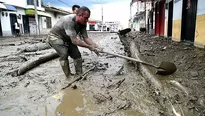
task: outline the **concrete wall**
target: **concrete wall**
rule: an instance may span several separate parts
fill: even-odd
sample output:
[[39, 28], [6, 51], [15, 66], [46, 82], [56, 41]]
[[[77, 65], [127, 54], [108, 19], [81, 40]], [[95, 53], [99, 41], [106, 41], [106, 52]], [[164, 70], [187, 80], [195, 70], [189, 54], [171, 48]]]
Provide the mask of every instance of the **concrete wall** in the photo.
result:
[[[172, 30], [173, 28], [172, 32], [172, 36], [174, 40], [180, 41], [181, 35], [181, 31], [182, 17], [182, 0], [178, 1], [179, 0], [174, 0], [173, 16], [173, 26]], [[177, 1], [179, 2], [174, 2]]]
[[[45, 23], [46, 17], [42, 16], [41, 16], [39, 20], [40, 29], [40, 33], [43, 34], [47, 34], [50, 30], [50, 28], [47, 28], [46, 21]], [[65, 14], [60, 14], [58, 13], [55, 18], [54, 13], [55, 12], [46, 11], [46, 13], [47, 13], [51, 16], [51, 20], [52, 26], [52, 28], [61, 17], [65, 16]]]
[[205, 0], [198, 0], [197, 15], [196, 19], [196, 23], [195, 38], [195, 45], [201, 47], [205, 47], [205, 28], [204, 30], [205, 24]]
[[20, 26], [20, 33], [24, 33], [23, 20], [23, 16], [21, 15], [25, 15], [25, 10], [21, 8], [17, 8], [17, 10], [16, 15], [21, 17], [19, 18], [17, 18], [17, 20]]
[[[4, 17], [1, 12], [1, 20], [2, 34], [4, 36], [12, 36], [11, 28], [10, 19], [9, 13], [7, 11], [3, 11], [4, 13]], [[6, 16], [5, 13], [9, 14]]]
[[17, 12], [1, 11], [8, 14], [7, 17], [5, 14], [3, 17], [1, 12], [0, 16], [1, 14], [1, 23], [3, 36], [12, 36], [12, 32], [11, 27], [12, 24], [10, 22], [10, 12], [12, 14], [16, 14], [16, 15], [21, 17], [18, 18], [17, 16], [17, 20], [20, 25], [20, 32], [23, 33], [23, 22], [22, 15], [25, 15], [25, 13], [24, 9], [18, 8], [17, 7]]

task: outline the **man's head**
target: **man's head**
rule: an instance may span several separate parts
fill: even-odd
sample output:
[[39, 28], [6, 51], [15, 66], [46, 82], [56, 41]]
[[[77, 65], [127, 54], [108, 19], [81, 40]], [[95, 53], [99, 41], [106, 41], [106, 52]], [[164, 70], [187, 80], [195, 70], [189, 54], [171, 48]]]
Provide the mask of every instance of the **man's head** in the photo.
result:
[[80, 7], [79, 5], [73, 5], [72, 8], [73, 13], [76, 14], [78, 10]]
[[89, 9], [90, 8], [88, 8], [84, 6], [83, 6], [79, 8], [76, 15], [76, 22], [83, 25], [87, 25], [85, 24], [87, 23], [90, 16], [90, 12], [91, 13]]

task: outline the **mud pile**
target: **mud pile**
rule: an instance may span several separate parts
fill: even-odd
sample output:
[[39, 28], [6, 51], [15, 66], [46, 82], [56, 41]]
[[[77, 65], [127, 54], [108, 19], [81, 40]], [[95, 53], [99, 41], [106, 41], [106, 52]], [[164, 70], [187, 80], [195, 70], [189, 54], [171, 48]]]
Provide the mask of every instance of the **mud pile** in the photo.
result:
[[158, 94], [152, 94], [157, 92], [150, 86], [150, 94], [157, 102], [161, 107], [162, 111], [161, 114], [166, 115], [171, 114], [167, 112], [173, 112], [172, 106], [182, 115], [186, 115], [200, 116], [205, 115], [205, 57], [205, 50], [200, 48], [195, 47], [191, 44], [173, 41], [169, 39], [162, 37], [158, 37], [140, 33], [130, 33], [125, 37], [120, 37], [121, 41], [125, 47], [125, 51], [130, 55], [132, 55], [130, 47], [131, 43], [133, 43], [137, 46], [134, 48], [138, 51], [138, 55], [141, 60], [157, 65], [162, 61], [168, 61], [172, 62], [177, 66], [177, 70], [174, 74], [167, 76], [162, 76], [154, 74], [155, 73], [155, 69], [148, 67], [147, 68], [153, 73], [156, 78], [156, 80], [160, 82], [162, 88]]

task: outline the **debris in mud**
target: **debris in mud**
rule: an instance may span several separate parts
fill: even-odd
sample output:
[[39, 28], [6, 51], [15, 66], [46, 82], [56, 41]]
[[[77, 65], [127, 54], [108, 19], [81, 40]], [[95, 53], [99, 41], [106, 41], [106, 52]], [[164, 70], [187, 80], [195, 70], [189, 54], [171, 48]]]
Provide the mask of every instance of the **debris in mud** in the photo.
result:
[[109, 115], [120, 110], [125, 110], [131, 107], [132, 103], [131, 105], [131, 102], [128, 101], [124, 103], [123, 102], [119, 104], [116, 108], [107, 112], [102, 115], [104, 116]]
[[120, 68], [115, 75], [118, 76], [123, 74], [124, 65], [120, 67]]
[[50, 53], [52, 54], [47, 54], [36, 59], [28, 62], [24, 65], [21, 66], [17, 71], [17, 75], [21, 75], [25, 73], [31, 69], [32, 69], [40, 64], [44, 63], [52, 59], [59, 57], [60, 56], [56, 53]]
[[199, 75], [200, 74], [196, 71], [191, 71], [190, 73], [192, 77], [198, 77]]
[[99, 104], [106, 101], [106, 100], [110, 100], [114, 99], [110, 96], [106, 96], [100, 93], [96, 93], [98, 94], [93, 95], [94, 100], [95, 98], [96, 104]]
[[[205, 109], [204, 105], [199, 104], [201, 103], [195, 102], [193, 104], [192, 111], [188, 109], [191, 109], [185, 105], [189, 102], [186, 97], [193, 94], [199, 97], [199, 95], [204, 94], [204, 83], [205, 85], [204, 79], [200, 78], [205, 75], [204, 69], [205, 65], [204, 49], [198, 48], [191, 44], [187, 44], [183, 42], [177, 42], [163, 37], [153, 36], [152, 35], [139, 33], [129, 33], [128, 37], [120, 36], [121, 41], [125, 47], [125, 52], [128, 52], [128, 55], [134, 49], [138, 50], [138, 57], [146, 62], [157, 63], [164, 60], [173, 62], [177, 65], [177, 70], [174, 74], [167, 76], [163, 77], [156, 75], [156, 79], [161, 85], [166, 87], [169, 91], [169, 96], [174, 101], [176, 100], [180, 107], [183, 107], [184, 113], [194, 115], [200, 115], [203, 110], [201, 109]], [[163, 114], [170, 114], [171, 112], [167, 105], [160, 100], [166, 95], [163, 89], [159, 91], [161, 94], [157, 96], [152, 94], [155, 89], [152, 88], [157, 86], [151, 80], [151, 78], [147, 78], [150, 83], [150, 89], [151, 95], [162, 108]], [[154, 68], [149, 67], [147, 68], [151, 73], [155, 72]], [[167, 84], [163, 84], [168, 81], [172, 85], [167, 87]], [[131, 43], [135, 45], [135, 48], [129, 48]], [[179, 96], [175, 99], [175, 95]], [[144, 70], [141, 67], [140, 71]], [[200, 107], [198, 109], [194, 106]]]
[[70, 87], [73, 89], [77, 89], [77, 87], [78, 86], [74, 85]]
[[124, 78], [122, 79], [121, 79], [116, 82], [114, 82], [108, 86], [107, 87], [108, 89], [115, 88], [115, 89], [119, 88], [121, 84], [125, 81], [125, 78]]
[[23, 86], [26, 87], [30, 84], [30, 81], [29, 81]]
[[92, 67], [86, 71], [84, 72], [82, 73], [84, 74], [82, 74], [71, 82], [66, 86], [61, 89], [63, 90], [69, 87], [74, 83], [86, 77], [90, 71], [92, 71], [97, 67], [95, 66]]
[[13, 88], [17, 86], [18, 83], [17, 82], [13, 82], [8, 85]]
[[1, 45], [0, 46], [15, 46], [15, 44], [3, 44]]

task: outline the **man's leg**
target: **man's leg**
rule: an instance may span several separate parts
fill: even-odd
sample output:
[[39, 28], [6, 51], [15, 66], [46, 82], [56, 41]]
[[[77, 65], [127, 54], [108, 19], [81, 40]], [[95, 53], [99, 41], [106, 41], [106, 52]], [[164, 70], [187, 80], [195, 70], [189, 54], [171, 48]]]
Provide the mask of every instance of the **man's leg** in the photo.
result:
[[74, 62], [75, 70], [77, 75], [79, 75], [83, 73], [82, 68], [82, 59], [81, 54], [77, 46], [73, 44], [70, 44], [68, 49], [70, 57], [73, 58]]
[[71, 73], [69, 65], [68, 54], [68, 47], [64, 45], [64, 44], [63, 40], [59, 39], [54, 36], [50, 36], [49, 38], [48, 36], [48, 42], [56, 51], [59, 55], [60, 57], [59, 62], [60, 60], [60, 64], [64, 73], [68, 79], [70, 77]]

